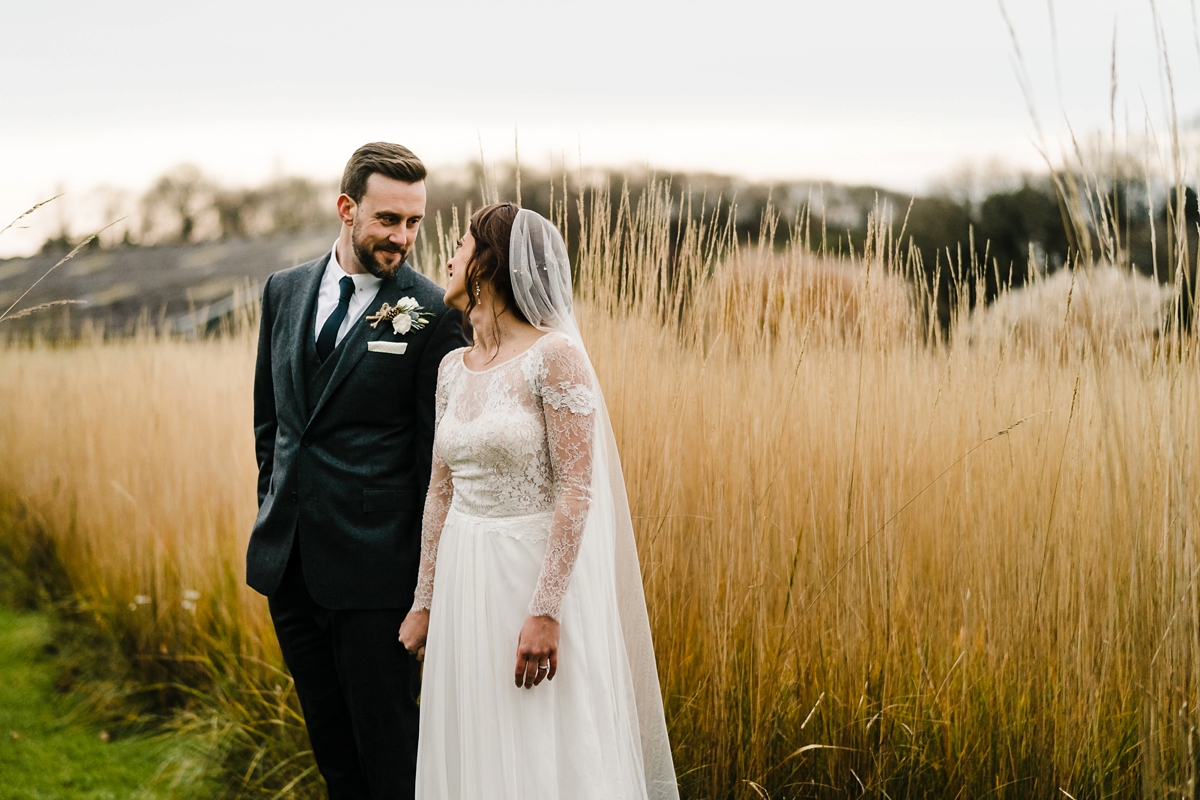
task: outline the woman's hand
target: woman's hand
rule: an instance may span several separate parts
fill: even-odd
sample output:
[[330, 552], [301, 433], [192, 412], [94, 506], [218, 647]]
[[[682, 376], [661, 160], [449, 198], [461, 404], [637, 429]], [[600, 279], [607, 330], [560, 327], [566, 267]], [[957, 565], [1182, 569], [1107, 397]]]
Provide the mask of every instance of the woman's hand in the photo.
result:
[[557, 670], [557, 657], [559, 641], [559, 623], [549, 616], [529, 616], [524, 622], [519, 637], [515, 673], [515, 685], [519, 687], [530, 688], [539, 684], [544, 680], [552, 680]]
[[429, 610], [413, 610], [408, 613], [402, 623], [399, 633], [399, 640], [408, 652], [419, 661], [423, 661], [429, 623]]

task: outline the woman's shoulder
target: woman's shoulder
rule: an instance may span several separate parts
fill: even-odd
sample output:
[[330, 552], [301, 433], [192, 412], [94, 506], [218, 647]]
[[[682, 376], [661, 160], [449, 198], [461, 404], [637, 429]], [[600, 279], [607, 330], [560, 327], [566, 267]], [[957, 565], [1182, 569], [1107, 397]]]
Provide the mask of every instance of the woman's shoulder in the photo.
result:
[[550, 366], [560, 363], [569, 363], [582, 358], [583, 354], [569, 336], [559, 331], [550, 331], [539, 337], [521, 356], [525, 372], [530, 375], [534, 375], [544, 379]]
[[558, 331], [550, 331], [539, 338], [529, 350], [542, 359], [558, 360], [566, 362], [579, 362], [586, 363], [586, 357], [581, 344], [565, 333]]
[[[539, 339], [531, 350], [535, 356], [526, 360], [525, 370], [535, 393], [547, 400], [557, 408], [564, 404], [564, 392], [570, 392], [574, 399], [582, 393], [590, 393], [593, 388], [590, 364], [581, 344], [569, 336], [560, 332], [551, 332]], [[586, 403], [581, 399], [577, 402], [571, 402], [572, 410], [583, 412], [590, 409], [593, 404], [589, 399]]]
[[463, 364], [463, 356], [470, 346], [463, 346], [448, 352], [442, 359], [439, 366], [439, 378], [444, 380], [459, 369]]

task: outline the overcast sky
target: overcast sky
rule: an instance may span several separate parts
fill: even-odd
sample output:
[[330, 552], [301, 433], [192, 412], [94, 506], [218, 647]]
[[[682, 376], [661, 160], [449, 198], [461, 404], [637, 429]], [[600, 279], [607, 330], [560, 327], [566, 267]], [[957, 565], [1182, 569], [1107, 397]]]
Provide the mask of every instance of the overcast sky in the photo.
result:
[[[920, 191], [961, 164], [998, 158], [1018, 168], [1038, 166], [1033, 124], [1014, 72], [1014, 46], [996, 0], [806, 0], [542, 2], [314, 2], [111, 0], [105, 3], [40, 0], [5, 6], [0, 35], [0, 225], [62, 186], [77, 201], [102, 184], [140, 190], [167, 167], [188, 160], [228, 184], [254, 184], [280, 172], [328, 179], [337, 176], [350, 152], [360, 143], [383, 138], [409, 145], [433, 167], [484, 156], [491, 161], [511, 158], [515, 128], [523, 161], [536, 164], [637, 165], [735, 173], [755, 178], [816, 178]], [[1033, 98], [1053, 141], [1064, 136], [1064, 115], [1080, 133], [1108, 127], [1111, 59], [1115, 24], [1121, 120], [1162, 122], [1164, 87], [1149, 0], [1005, 0], [1032, 80]], [[1157, 0], [1180, 112], [1188, 121], [1200, 119], [1200, 45], [1194, 0]], [[27, 251], [41, 242], [38, 229], [0, 236], [0, 254]], [[1057, 79], [1051, 29], [1058, 33]]]

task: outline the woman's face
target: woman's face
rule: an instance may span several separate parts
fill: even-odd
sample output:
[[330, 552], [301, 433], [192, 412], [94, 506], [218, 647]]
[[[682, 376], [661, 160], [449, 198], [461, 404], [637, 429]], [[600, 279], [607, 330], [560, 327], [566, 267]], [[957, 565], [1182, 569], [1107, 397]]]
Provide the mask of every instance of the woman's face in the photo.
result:
[[447, 265], [449, 279], [444, 297], [445, 304], [462, 312], [466, 311], [469, 299], [466, 281], [467, 266], [475, 250], [475, 241], [469, 230], [461, 239], [454, 255]]

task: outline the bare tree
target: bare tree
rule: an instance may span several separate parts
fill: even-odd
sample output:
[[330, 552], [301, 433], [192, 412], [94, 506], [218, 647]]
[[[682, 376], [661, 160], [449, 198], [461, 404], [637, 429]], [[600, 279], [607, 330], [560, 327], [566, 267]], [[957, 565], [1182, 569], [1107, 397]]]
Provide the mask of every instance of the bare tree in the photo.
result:
[[216, 213], [221, 239], [240, 238], [258, 233], [261, 226], [259, 219], [264, 199], [264, 193], [253, 189], [218, 190], [213, 197], [213, 207]]
[[143, 213], [142, 228], [143, 237], [151, 240], [171, 238], [183, 243], [191, 242], [196, 235], [199, 220], [212, 206], [213, 186], [196, 166], [185, 164], [177, 167], [162, 176], [142, 198]]
[[261, 192], [270, 217], [270, 228], [272, 232], [294, 233], [330, 225], [334, 219], [332, 202], [323, 203], [323, 188], [307, 178], [297, 177], [284, 177], [276, 180], [264, 187]]

